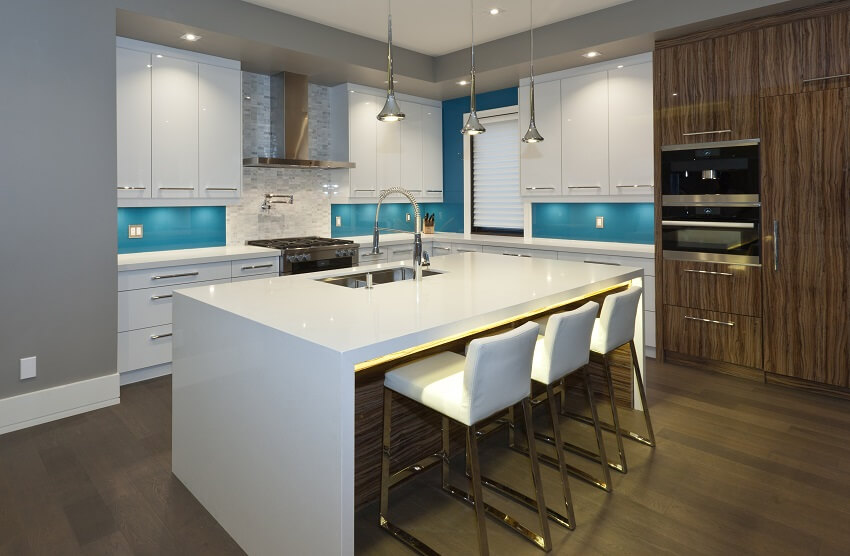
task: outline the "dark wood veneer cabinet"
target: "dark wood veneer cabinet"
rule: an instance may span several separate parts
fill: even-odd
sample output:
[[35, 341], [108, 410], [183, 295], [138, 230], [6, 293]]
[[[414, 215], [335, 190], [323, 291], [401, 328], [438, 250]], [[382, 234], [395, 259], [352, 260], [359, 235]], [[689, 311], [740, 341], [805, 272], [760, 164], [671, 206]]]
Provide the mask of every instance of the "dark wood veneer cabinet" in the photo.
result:
[[764, 371], [837, 386], [850, 387], [850, 337], [850, 301], [847, 296], [850, 276], [850, 183], [847, 178], [850, 162], [850, 88], [818, 91], [762, 99], [762, 191], [764, 305]]
[[664, 280], [662, 286], [663, 304], [753, 316], [762, 316], [762, 299], [761, 268], [756, 266], [735, 265], [673, 260], [664, 260], [663, 265]]
[[664, 348], [669, 352], [683, 354], [708, 360], [721, 361], [745, 367], [762, 368], [762, 318], [666, 305], [664, 309]]
[[765, 28], [759, 31], [760, 72], [760, 96], [772, 96], [846, 87], [850, 85], [850, 12], [844, 11], [824, 16], [804, 19]]
[[756, 32], [746, 32], [656, 49], [654, 56], [656, 103], [662, 145], [688, 144], [758, 137], [758, 37]]

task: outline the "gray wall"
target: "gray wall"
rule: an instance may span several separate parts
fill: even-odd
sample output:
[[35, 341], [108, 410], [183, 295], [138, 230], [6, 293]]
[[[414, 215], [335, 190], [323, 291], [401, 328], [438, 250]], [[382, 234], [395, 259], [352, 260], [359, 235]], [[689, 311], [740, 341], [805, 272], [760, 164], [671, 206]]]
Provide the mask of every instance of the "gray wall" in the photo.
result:
[[[0, 4], [0, 217], [0, 398], [116, 372], [116, 277], [115, 142], [114, 29], [115, 11], [105, 0], [22, 0]], [[28, 381], [19, 381], [19, 358], [38, 356], [38, 377]]]

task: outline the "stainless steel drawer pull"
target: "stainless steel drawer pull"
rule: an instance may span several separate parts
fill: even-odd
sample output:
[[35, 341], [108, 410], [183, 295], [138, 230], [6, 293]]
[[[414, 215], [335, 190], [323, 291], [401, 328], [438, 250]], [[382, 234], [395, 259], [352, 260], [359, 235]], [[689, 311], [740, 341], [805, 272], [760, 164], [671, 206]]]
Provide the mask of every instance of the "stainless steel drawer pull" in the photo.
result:
[[733, 132], [729, 128], [724, 130], [718, 130], [698, 132], [693, 132], [683, 133], [683, 136], [695, 136], [699, 135], [718, 134], [723, 134]]
[[471, 249], [465, 249], [459, 248], [458, 247], [457, 252], [461, 253], [465, 253], [469, 252], [470, 253], [475, 252], [479, 252], [479, 250]]
[[687, 320], [695, 321], [727, 326], [733, 326], [736, 324], [733, 322], [719, 321], [715, 320], [696, 317], [686, 315], [683, 317]]
[[602, 187], [600, 186], [567, 186], [568, 189], [599, 189]]
[[662, 220], [662, 226], [677, 227], [688, 227], [711, 228], [744, 229], [755, 229], [755, 223], [751, 222], [745, 222], [741, 223], [733, 222], [696, 221], [675, 220]]
[[258, 265], [244, 266], [240, 269], [244, 270], [242, 271], [247, 270], [260, 269], [267, 268], [271, 268], [273, 265], [273, 263], [267, 263], [269, 264]]
[[119, 186], [115, 189], [119, 190], [146, 190], [147, 188], [142, 186], [138, 187], [130, 186]]
[[850, 74], [840, 74], [836, 75], [805, 79], [801, 83], [807, 83], [828, 80], [837, 79], [839, 78], [850, 77]]
[[434, 189], [429, 189], [425, 191], [428, 193], [442, 193], [443, 191], [442, 189], [438, 190]]
[[529, 186], [524, 188], [527, 190], [553, 190], [556, 188], [552, 187], [543, 187]]
[[451, 251], [451, 248], [449, 247], [437, 246], [433, 246], [434, 251], [435, 250], [438, 250]]
[[155, 276], [151, 277], [151, 280], [156, 280], [169, 279], [185, 277], [196, 276], [200, 273], [196, 271], [194, 272], [182, 273], [176, 274]]
[[513, 253], [503, 252], [502, 255], [531, 258], [530, 257], [532, 256], [525, 254]]
[[616, 185], [617, 188], [640, 188], [644, 187], [653, 188], [654, 186], [655, 185], [647, 184], [634, 184], [632, 185]]
[[712, 271], [703, 270], [689, 269], [683, 269], [683, 272], [690, 273], [704, 274], [708, 275], [723, 276], [728, 276], [730, 277], [735, 276], [731, 273]]
[[232, 187], [205, 187], [206, 190], [211, 191], [238, 191], [238, 188]]
[[164, 299], [171, 298], [174, 296], [171, 294], [164, 294], [162, 295], [155, 295], [151, 296], [150, 300], [159, 300]]
[[412, 253], [413, 251], [413, 249], [407, 249], [405, 250], [399, 250], [393, 251], [393, 255], [395, 255], [407, 253]]
[[169, 190], [188, 191], [192, 191], [196, 188], [192, 187], [160, 187], [157, 189], [162, 190]]
[[358, 192], [368, 192], [375, 193], [375, 190], [373, 189], [356, 189], [353, 191]]
[[172, 336], [172, 333], [167, 333], [163, 334], [159, 334], [151, 335], [150, 338], [151, 340], [155, 340]]
[[603, 261], [585, 260], [584, 261], [585, 263], [598, 264], [616, 266], [621, 266], [620, 263]]

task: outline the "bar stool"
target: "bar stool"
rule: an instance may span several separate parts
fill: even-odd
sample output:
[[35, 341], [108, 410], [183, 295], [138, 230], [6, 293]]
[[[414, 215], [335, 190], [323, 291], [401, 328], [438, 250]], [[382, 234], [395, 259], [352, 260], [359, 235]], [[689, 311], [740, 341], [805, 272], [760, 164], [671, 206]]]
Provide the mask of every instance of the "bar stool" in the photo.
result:
[[[623, 437], [654, 447], [655, 439], [634, 340], [634, 332], [639, 300], [643, 289], [638, 286], [632, 286], [625, 291], [607, 296], [603, 303], [601, 313], [594, 324], [590, 347], [591, 352], [602, 355], [605, 377], [608, 387], [612, 413], [613, 424], [603, 422], [599, 425], [607, 431], [615, 433], [618, 447], [619, 464], [608, 463], [611, 467], [623, 473], [627, 473], [627, 465], [622, 441]], [[632, 372], [636, 380], [643, 410], [647, 437], [621, 428], [613, 390], [613, 385], [609, 362], [609, 358], [613, 351], [626, 344], [629, 344]], [[592, 422], [586, 416], [570, 412], [564, 412], [568, 416], [589, 424]], [[601, 462], [606, 460], [600, 455]]]
[[[485, 512], [548, 552], [552, 547], [536, 450], [534, 446], [530, 396], [532, 358], [539, 328], [536, 323], [527, 323], [517, 329], [491, 337], [476, 339], [470, 343], [466, 358], [448, 351], [401, 366], [385, 375], [383, 445], [379, 525], [419, 553], [437, 554], [429, 547], [388, 520], [389, 489], [401, 481], [436, 464], [441, 463], [443, 490], [469, 504], [475, 508], [479, 554], [489, 554], [485, 520]], [[483, 501], [481, 473], [477, 443], [478, 427], [483, 421], [520, 403], [522, 404], [531, 457], [530, 464], [536, 499], [530, 501], [538, 513], [541, 534], [535, 533], [510, 516]], [[442, 451], [390, 475], [391, 441], [391, 422], [393, 393], [399, 394], [442, 414]], [[466, 427], [466, 450], [472, 490], [471, 494], [452, 484], [450, 474], [450, 421], [455, 421]]]

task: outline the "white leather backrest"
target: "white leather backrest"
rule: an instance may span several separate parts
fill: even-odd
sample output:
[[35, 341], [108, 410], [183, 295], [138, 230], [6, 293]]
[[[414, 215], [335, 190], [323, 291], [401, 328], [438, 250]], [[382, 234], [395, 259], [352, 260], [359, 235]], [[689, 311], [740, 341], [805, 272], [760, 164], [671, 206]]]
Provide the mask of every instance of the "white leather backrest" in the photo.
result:
[[485, 338], [475, 339], [469, 344], [464, 372], [464, 392], [463, 403], [468, 405], [471, 422], [475, 423], [517, 403], [530, 394], [532, 357], [540, 326], [533, 322], [529, 322], [509, 332]]
[[594, 341], [594, 347], [599, 346], [603, 349], [602, 353], [607, 353], [633, 339], [638, 303], [643, 289], [638, 286], [632, 286], [625, 291], [607, 296], [604, 300], [599, 320], [598, 333], [603, 336], [598, 341]]
[[594, 302], [589, 302], [579, 308], [568, 312], [552, 315], [548, 322], [543, 342], [544, 352], [544, 361], [548, 361], [547, 377], [534, 377], [545, 384], [552, 384], [568, 374], [586, 365], [589, 361], [591, 335], [599, 308], [598, 304]]

